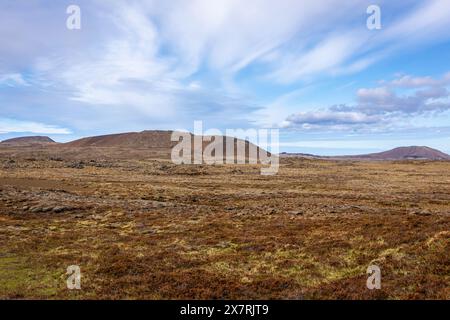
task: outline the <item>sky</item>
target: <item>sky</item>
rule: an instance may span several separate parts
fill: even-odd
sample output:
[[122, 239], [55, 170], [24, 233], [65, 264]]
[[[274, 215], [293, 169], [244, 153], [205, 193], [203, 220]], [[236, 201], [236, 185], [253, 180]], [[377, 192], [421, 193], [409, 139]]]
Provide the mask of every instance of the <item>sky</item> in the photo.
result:
[[[404, 0], [400, 1], [326, 0], [303, 1], [295, 0], [158, 0], [138, 1], [76, 0], [68, 1], [30, 0], [1, 0], [0, 8], [0, 140], [18, 136], [45, 135], [62, 142], [93, 135], [158, 129], [171, 130], [193, 130], [194, 121], [201, 120], [205, 129], [216, 128], [223, 131], [227, 129], [276, 128], [280, 129], [280, 151], [326, 155], [343, 155], [381, 151], [400, 146], [425, 145], [450, 153], [450, 0]], [[67, 9], [71, 4], [80, 7], [80, 29], [67, 29]], [[373, 12], [366, 13], [370, 4], [380, 7], [381, 29], [369, 29], [366, 24]]]

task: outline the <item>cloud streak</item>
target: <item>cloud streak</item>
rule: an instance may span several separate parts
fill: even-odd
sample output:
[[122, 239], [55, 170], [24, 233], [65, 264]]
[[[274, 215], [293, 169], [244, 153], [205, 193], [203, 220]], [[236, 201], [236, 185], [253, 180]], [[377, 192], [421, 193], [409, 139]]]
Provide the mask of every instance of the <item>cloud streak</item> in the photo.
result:
[[0, 86], [7, 86], [11, 87], [20, 86], [28, 86], [29, 84], [20, 73], [8, 73], [10, 74], [6, 74], [0, 75]]
[[72, 132], [66, 128], [62, 128], [58, 126], [50, 125], [36, 122], [28, 121], [20, 121], [12, 119], [4, 118], [0, 118], [0, 134], [13, 133], [23, 133], [46, 134], [69, 134]]

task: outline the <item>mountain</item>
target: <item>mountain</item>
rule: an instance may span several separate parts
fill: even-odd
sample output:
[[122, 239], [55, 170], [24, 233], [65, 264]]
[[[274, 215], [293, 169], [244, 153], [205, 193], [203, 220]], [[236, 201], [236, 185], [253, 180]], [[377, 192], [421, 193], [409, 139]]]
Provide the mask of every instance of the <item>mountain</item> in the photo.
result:
[[379, 160], [404, 160], [413, 159], [436, 160], [450, 160], [450, 155], [444, 153], [438, 150], [434, 149], [424, 146], [411, 146], [407, 147], [400, 147], [390, 150], [384, 152], [353, 156], [346, 156], [346, 158], [368, 159]]
[[294, 153], [282, 152], [278, 155], [281, 157], [287, 158], [291, 157], [293, 158], [297, 157], [304, 158], [312, 159], [317, 158], [322, 158], [322, 157], [317, 155], [306, 153]]
[[111, 147], [134, 148], [171, 148], [175, 143], [171, 141], [171, 137], [172, 131], [163, 131], [156, 130], [152, 131], [148, 131], [124, 133], [96, 136], [84, 138], [63, 144], [66, 147]]
[[9, 139], [5, 140], [0, 143], [1, 145], [10, 146], [36, 146], [56, 144], [56, 142], [50, 138], [46, 136], [29, 136], [25, 137], [21, 137]]
[[[176, 141], [171, 141], [172, 131], [149, 130], [149, 131], [123, 133], [106, 135], [89, 137], [62, 144], [59, 145], [66, 150], [70, 149], [74, 150], [76, 149], [82, 152], [87, 152], [88, 149], [95, 148], [99, 148], [103, 150], [102, 152], [110, 152], [119, 150], [123, 153], [126, 152], [129, 156], [133, 153], [138, 152], [146, 152], [155, 153], [162, 157], [170, 157], [173, 147], [179, 143]], [[260, 148], [250, 142], [234, 138], [234, 145], [235, 159], [243, 157], [237, 157], [237, 147], [239, 142], [245, 145], [245, 159], [249, 159], [249, 150], [251, 145], [259, 154]], [[194, 141], [194, 135], [191, 134], [191, 154], [193, 157]], [[204, 150], [213, 140], [203, 141], [202, 146]], [[226, 156], [226, 142], [224, 140], [223, 149], [223, 155]], [[223, 139], [226, 137], [222, 136], [214, 136], [214, 139], [220, 138]]]
[[[96, 148], [108, 148], [122, 150], [126, 154], [130, 155], [138, 150], [145, 150], [163, 155], [170, 156], [172, 148], [179, 142], [170, 141], [173, 131], [147, 130], [148, 131], [123, 133], [106, 135], [89, 137], [66, 143], [57, 143], [50, 138], [45, 136], [38, 136], [22, 137], [5, 140], [0, 143], [1, 146], [51, 146], [56, 145], [57, 149], [74, 150], [86, 149], [86, 152], [93, 153], [87, 149]], [[411, 146], [407, 147], [399, 147], [388, 151], [377, 153], [357, 155], [328, 157], [297, 153], [281, 153], [280, 157], [297, 157], [327, 159], [351, 159], [374, 160], [409, 160], [413, 159], [436, 160], [450, 160], [450, 156], [438, 150], [423, 146]], [[235, 153], [238, 142], [243, 142], [246, 147], [246, 159], [248, 156], [248, 151], [250, 146], [254, 147], [259, 151], [258, 147], [247, 141], [235, 139], [234, 142]], [[210, 142], [203, 142], [204, 149]], [[226, 155], [226, 149], [224, 143], [223, 154]]]
[[[170, 140], [174, 131], [148, 130], [147, 131], [122, 133], [88, 137], [65, 143], [57, 143], [47, 137], [25, 137], [10, 139], [0, 143], [0, 146], [9, 147], [14, 147], [21, 146], [28, 147], [23, 149], [31, 155], [35, 151], [33, 147], [39, 147], [39, 151], [49, 152], [52, 156], [60, 158], [63, 157], [72, 159], [97, 158], [144, 159], [148, 158], [171, 159], [173, 148], [181, 142]], [[265, 153], [266, 151], [251, 143], [245, 140], [234, 138], [234, 160], [260, 159], [259, 154], [260, 150]], [[202, 143], [203, 151], [211, 143], [219, 139], [223, 139], [223, 156], [227, 157], [226, 144], [229, 140], [225, 140], [226, 136], [213, 136]], [[191, 157], [194, 157], [194, 137], [201, 137], [190, 134], [191, 138]], [[238, 146], [245, 146], [245, 155], [237, 152]], [[215, 156], [214, 150], [208, 149], [207, 154]], [[256, 158], [252, 152], [250, 154], [250, 150], [256, 150]], [[270, 156], [269, 151], [266, 155]], [[42, 148], [48, 146], [50, 148]]]
[[450, 155], [444, 153], [438, 150], [434, 149], [424, 146], [410, 146], [408, 147], [400, 147], [390, 150], [382, 152], [377, 153], [356, 155], [336, 156], [322, 156], [310, 154], [300, 153], [288, 153], [284, 152], [279, 155], [282, 157], [298, 157], [312, 159], [329, 159], [344, 160], [348, 159], [363, 160], [433, 160], [450, 160]]

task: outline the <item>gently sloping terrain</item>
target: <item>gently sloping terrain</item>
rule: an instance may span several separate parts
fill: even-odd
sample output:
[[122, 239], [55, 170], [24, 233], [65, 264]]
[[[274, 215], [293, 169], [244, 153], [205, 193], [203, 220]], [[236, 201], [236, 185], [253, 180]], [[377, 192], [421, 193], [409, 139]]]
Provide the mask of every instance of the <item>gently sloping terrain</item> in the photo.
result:
[[[52, 159], [44, 154], [32, 159], [2, 153], [0, 161], [0, 298], [55, 298], [209, 299], [308, 299], [312, 298], [327, 299], [343, 298], [358, 299], [449, 299], [450, 276], [450, 163], [429, 161], [371, 162], [309, 160], [294, 158], [282, 159], [280, 173], [274, 176], [261, 176], [257, 165], [175, 165], [168, 161], [151, 159], [135, 159], [117, 160], [84, 158], [82, 166], [74, 166], [72, 159]], [[79, 265], [82, 273], [82, 290], [68, 290], [66, 286], [66, 268], [71, 265]], [[382, 290], [366, 289], [367, 266], [377, 264], [382, 270]]]
[[383, 152], [364, 155], [357, 156], [353, 156], [353, 158], [363, 158], [377, 160], [402, 160], [415, 159], [438, 160], [450, 160], [450, 156], [438, 150], [423, 146], [412, 146], [408, 147], [401, 147], [397, 148], [387, 151]]
[[8, 139], [1, 142], [0, 143], [1, 146], [33, 146], [44, 145], [42, 146], [56, 144], [56, 142], [50, 138], [45, 136], [26, 136], [28, 137], [23, 137]]

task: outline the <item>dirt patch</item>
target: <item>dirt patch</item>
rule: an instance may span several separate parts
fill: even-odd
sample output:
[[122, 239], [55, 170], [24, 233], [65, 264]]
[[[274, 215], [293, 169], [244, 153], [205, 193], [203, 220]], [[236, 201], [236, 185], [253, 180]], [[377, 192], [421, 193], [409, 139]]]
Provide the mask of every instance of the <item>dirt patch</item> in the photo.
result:
[[55, 190], [74, 191], [78, 191], [82, 189], [75, 185], [60, 181], [52, 180], [39, 179], [17, 178], [6, 178], [0, 177], [0, 186], [11, 186], [25, 189], [32, 188], [37, 188], [47, 190]]

